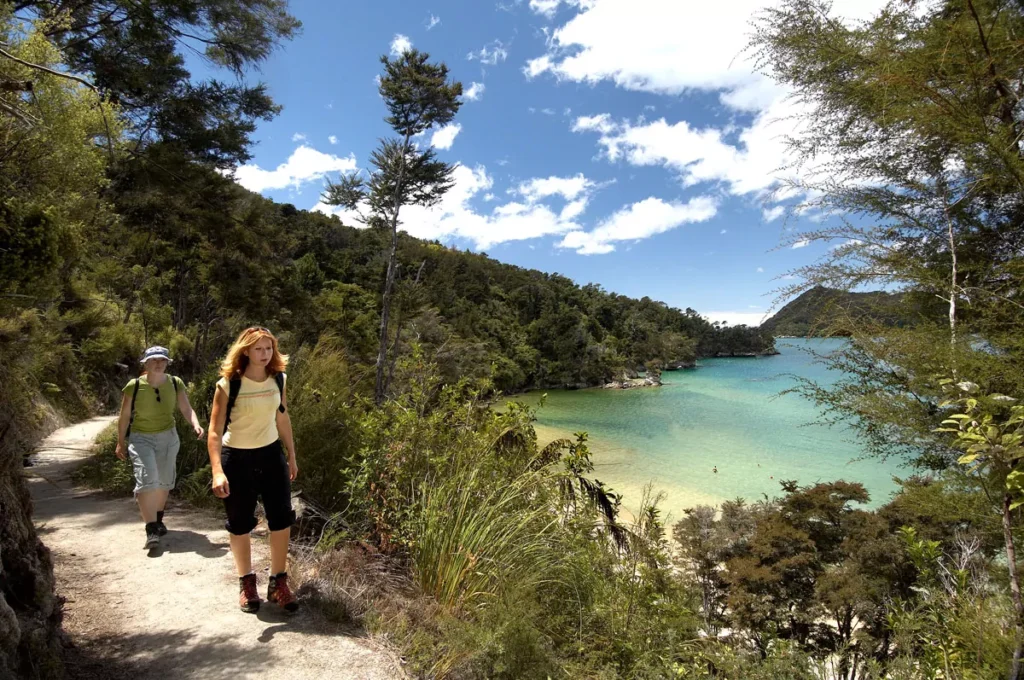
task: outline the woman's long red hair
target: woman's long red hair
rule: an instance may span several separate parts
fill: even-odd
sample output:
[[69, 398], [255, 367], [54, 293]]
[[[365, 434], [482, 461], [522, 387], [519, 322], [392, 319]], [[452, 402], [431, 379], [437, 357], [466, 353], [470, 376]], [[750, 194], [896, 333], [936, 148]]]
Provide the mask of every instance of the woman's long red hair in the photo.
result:
[[251, 327], [243, 330], [230, 348], [221, 366], [221, 376], [230, 381], [230, 380], [243, 374], [247, 367], [249, 359], [245, 352], [264, 338], [270, 338], [273, 348], [273, 355], [266, 368], [268, 374], [273, 375], [284, 372], [288, 361], [288, 356], [280, 353], [276, 337], [265, 328], [259, 327]]

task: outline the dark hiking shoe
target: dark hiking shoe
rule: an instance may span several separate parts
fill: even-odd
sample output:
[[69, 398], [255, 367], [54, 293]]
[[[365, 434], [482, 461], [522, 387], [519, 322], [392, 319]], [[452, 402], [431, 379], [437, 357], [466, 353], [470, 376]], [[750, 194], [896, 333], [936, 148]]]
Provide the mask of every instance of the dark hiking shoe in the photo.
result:
[[167, 534], [167, 529], [163, 521], [164, 511], [158, 511], [156, 523], [157, 527], [157, 531], [158, 535], [162, 537]]
[[271, 576], [268, 588], [268, 601], [275, 603], [289, 612], [295, 612], [298, 608], [298, 603], [295, 596], [289, 586], [286, 573], [283, 572], [275, 576]]
[[258, 595], [256, 574], [252, 573], [239, 578], [240, 591], [239, 594], [239, 606], [242, 611], [248, 613], [254, 613], [258, 611], [260, 606], [260, 600]]
[[160, 542], [160, 534], [159, 534], [156, 522], [146, 523], [146, 537], [145, 549], [150, 550], [157, 548]]

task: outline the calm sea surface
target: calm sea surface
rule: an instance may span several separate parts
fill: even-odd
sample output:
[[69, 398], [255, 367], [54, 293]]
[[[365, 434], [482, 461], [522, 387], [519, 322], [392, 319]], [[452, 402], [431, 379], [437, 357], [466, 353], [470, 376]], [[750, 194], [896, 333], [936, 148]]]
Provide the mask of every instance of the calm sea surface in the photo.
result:
[[[872, 496], [871, 506], [884, 503], [896, 487], [891, 476], [909, 474], [898, 462], [863, 458], [864, 452], [849, 429], [815, 424], [820, 414], [815, 404], [795, 394], [778, 395], [796, 382], [790, 375], [806, 377], [821, 383], [831, 383], [838, 377], [816, 362], [805, 350], [829, 352], [842, 346], [842, 340], [783, 340], [776, 343], [781, 355], [773, 357], [702, 360], [696, 370], [664, 373], [664, 387], [627, 390], [548, 391], [544, 405], [539, 412], [538, 433], [541, 443], [579, 431], [589, 432], [597, 478], [624, 495], [624, 507], [633, 512], [647, 483], [666, 495], [661, 507], [677, 519], [684, 508], [700, 503], [713, 504], [732, 498], [756, 499], [780, 494], [779, 480], [796, 479], [801, 485], [841, 479], [863, 483]], [[541, 393], [532, 393], [515, 398], [535, 406]]]

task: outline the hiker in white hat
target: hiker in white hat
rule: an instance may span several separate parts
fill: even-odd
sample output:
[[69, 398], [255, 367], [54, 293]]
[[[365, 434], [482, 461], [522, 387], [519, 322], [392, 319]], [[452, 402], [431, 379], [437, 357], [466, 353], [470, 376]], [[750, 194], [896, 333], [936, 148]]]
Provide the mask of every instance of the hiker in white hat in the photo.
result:
[[176, 459], [180, 444], [174, 421], [174, 412], [176, 407], [190, 423], [197, 438], [203, 439], [204, 430], [189, 402], [184, 383], [181, 379], [167, 374], [167, 367], [172, 362], [168, 349], [154, 345], [145, 351], [140, 361], [143, 366], [143, 373], [124, 387], [118, 428], [117, 457], [123, 460], [130, 457], [136, 483], [134, 491], [146, 530], [145, 549], [158, 548], [161, 536], [167, 533], [163, 517], [168, 494], [175, 484]]

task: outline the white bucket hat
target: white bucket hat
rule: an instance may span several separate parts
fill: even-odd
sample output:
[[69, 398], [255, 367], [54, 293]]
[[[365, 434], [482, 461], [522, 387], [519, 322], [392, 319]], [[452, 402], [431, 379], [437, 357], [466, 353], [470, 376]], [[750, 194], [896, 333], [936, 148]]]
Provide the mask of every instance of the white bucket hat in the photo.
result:
[[173, 361], [170, 356], [169, 350], [167, 348], [160, 346], [153, 346], [146, 349], [139, 363], [145, 364], [145, 362], [151, 359], [166, 359], [169, 363]]

